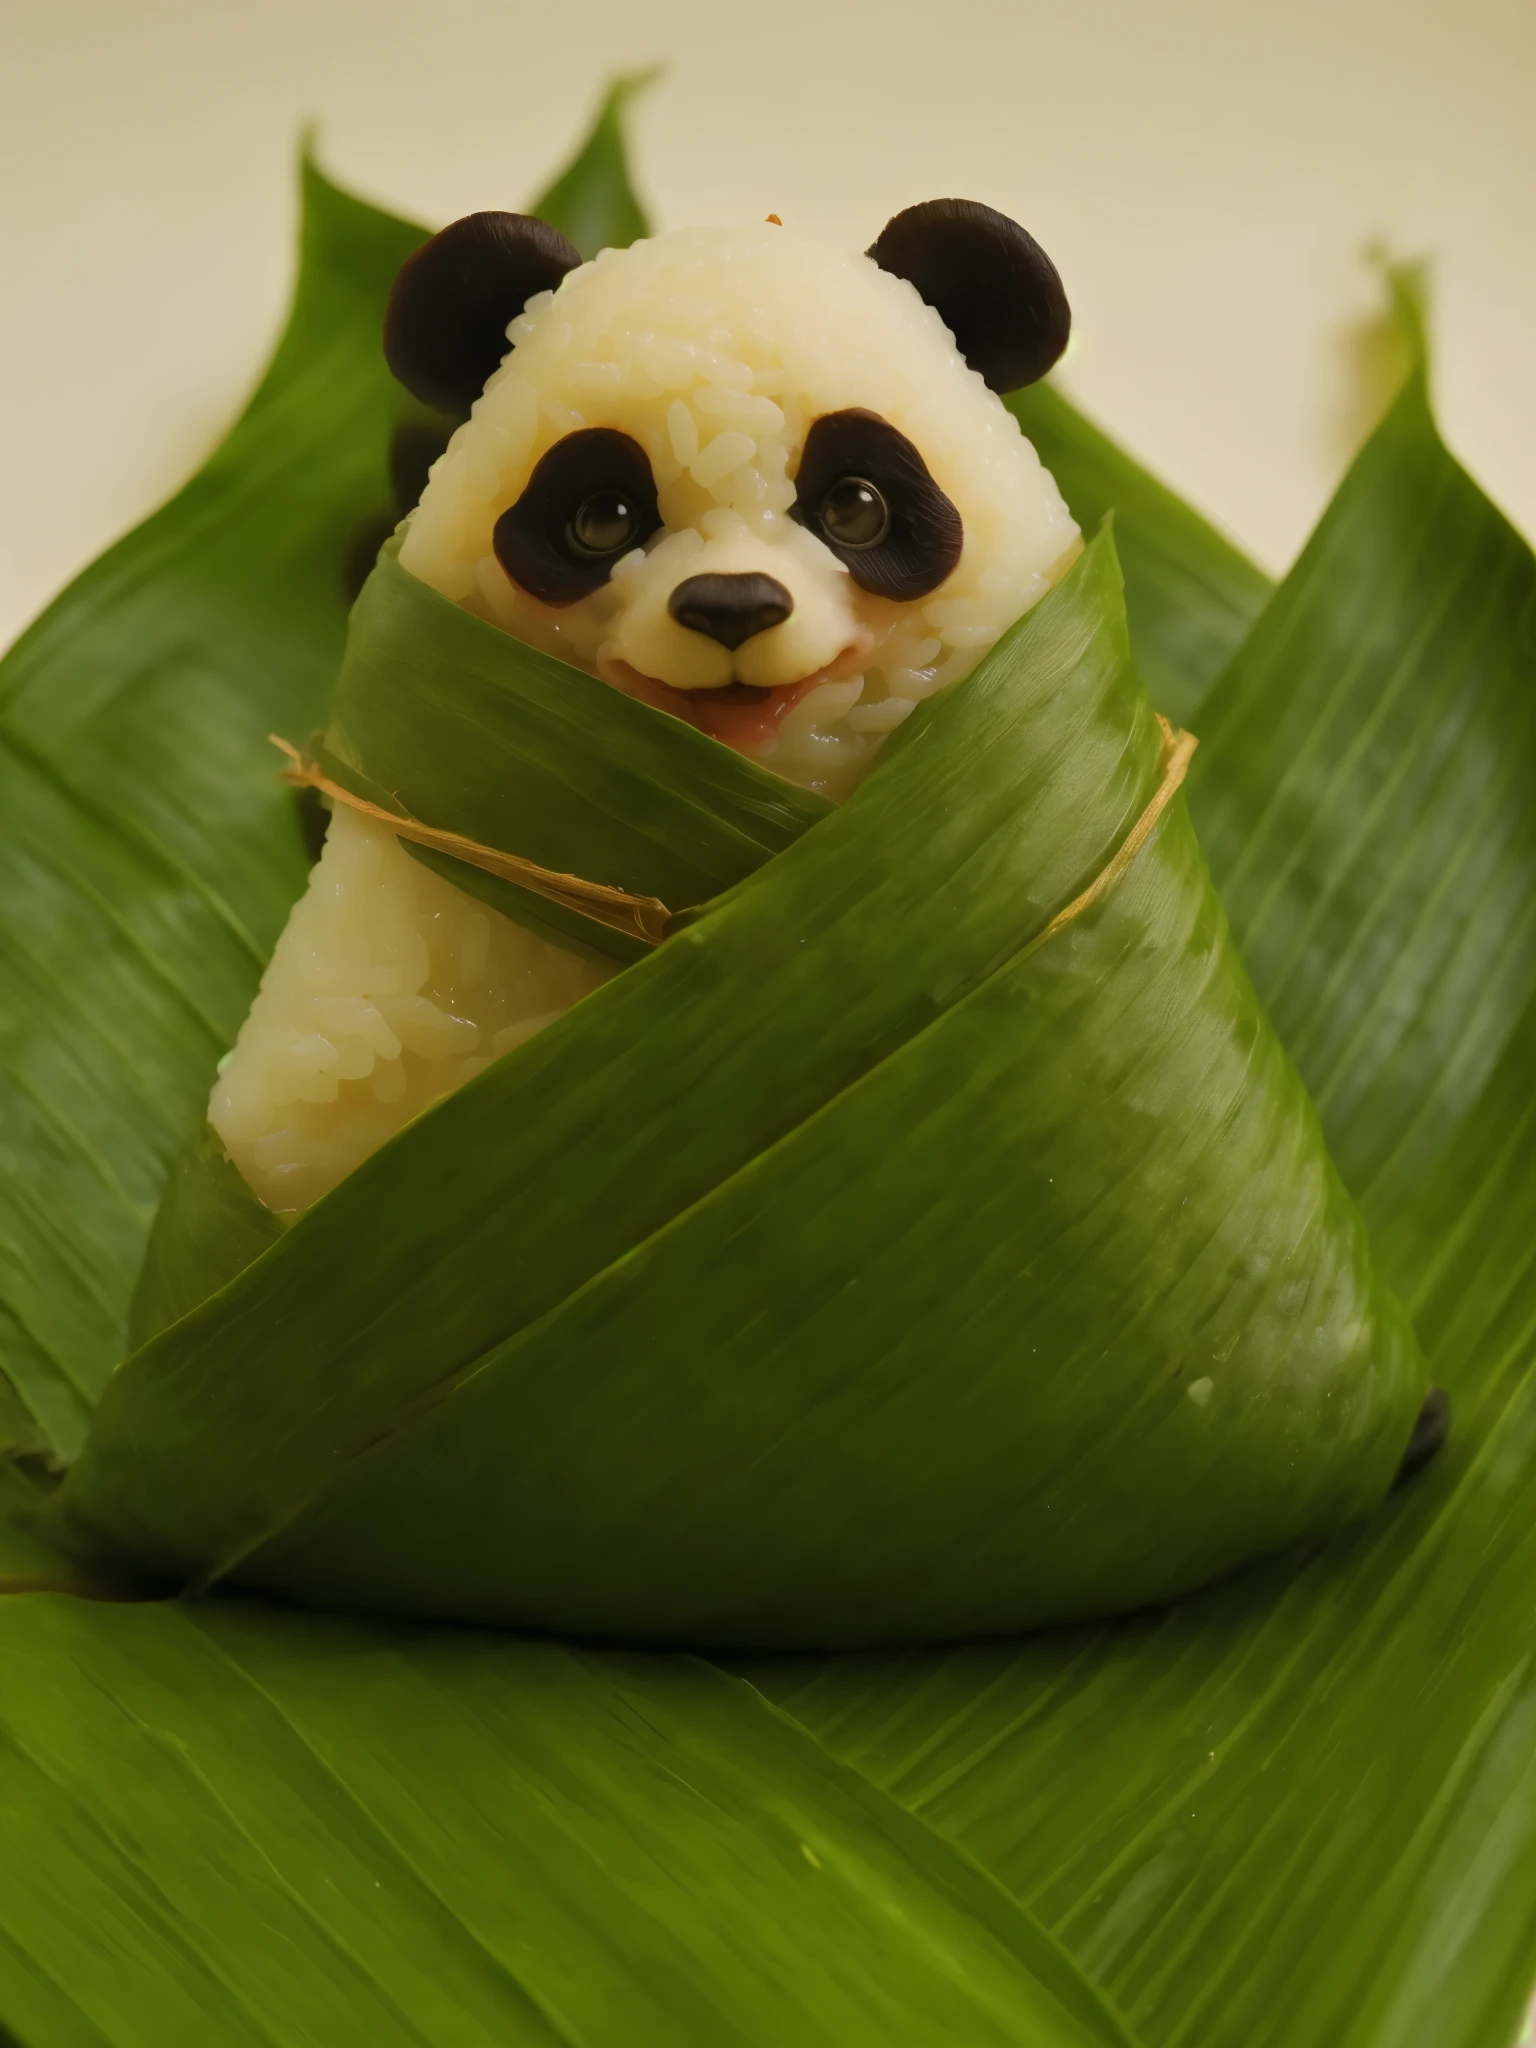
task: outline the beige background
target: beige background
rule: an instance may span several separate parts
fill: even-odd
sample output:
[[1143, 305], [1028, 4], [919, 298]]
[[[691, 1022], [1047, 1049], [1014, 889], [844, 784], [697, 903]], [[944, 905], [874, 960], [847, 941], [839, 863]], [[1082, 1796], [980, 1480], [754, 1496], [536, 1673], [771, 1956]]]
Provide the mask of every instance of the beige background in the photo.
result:
[[669, 72], [636, 112], [640, 181], [661, 224], [767, 213], [861, 247], [901, 204], [949, 193], [988, 199], [1036, 231], [1063, 270], [1078, 320], [1066, 382], [1107, 425], [1272, 567], [1284, 567], [1325, 500], [1360, 429], [1361, 332], [1377, 302], [1365, 246], [1435, 255], [1439, 394], [1451, 444], [1528, 533], [1536, 525], [1536, 0], [1104, 0], [1052, 6], [985, 0], [787, 0], [751, 7], [699, 0], [419, 0], [0, 0], [0, 463], [0, 644], [83, 562], [178, 484], [240, 404], [279, 326], [290, 277], [295, 134], [313, 116], [333, 174], [424, 220], [525, 200], [566, 155], [606, 71], [664, 58]]

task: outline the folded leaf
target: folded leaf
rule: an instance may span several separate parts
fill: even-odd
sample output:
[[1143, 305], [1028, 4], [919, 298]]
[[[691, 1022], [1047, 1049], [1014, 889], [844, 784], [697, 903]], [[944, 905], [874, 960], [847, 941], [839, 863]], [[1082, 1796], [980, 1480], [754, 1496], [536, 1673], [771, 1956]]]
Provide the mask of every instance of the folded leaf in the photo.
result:
[[[206, 1094], [214, 1058], [230, 1043], [303, 873], [288, 797], [273, 779], [265, 734], [322, 725], [343, 630], [345, 571], [361, 529], [377, 529], [387, 497], [387, 449], [398, 400], [377, 348], [383, 305], [395, 268], [425, 233], [343, 193], [306, 165], [300, 283], [283, 343], [246, 417], [186, 491], [81, 577], [0, 663], [0, 938], [5, 960], [0, 1026], [0, 1363], [26, 1424], [72, 1457], [103, 1379], [122, 1351], [122, 1325], [158, 1192]], [[582, 246], [621, 245], [646, 228], [615, 147], [629, 83], [619, 82], [578, 162], [540, 202]], [[1139, 585], [1151, 593], [1167, 561], [1221, 546], [1177, 500], [1133, 488], [1121, 538], [1148, 565]], [[1082, 519], [1096, 522], [1107, 478], [1149, 481], [1090, 430], [1086, 457], [1063, 432], [1058, 477]], [[1173, 616], [1153, 600], [1142, 607], [1149, 636]]]
[[[327, 774], [383, 812], [418, 819], [552, 870], [662, 900], [680, 912], [722, 892], [832, 810], [829, 800], [784, 781], [684, 724], [634, 702], [583, 672], [535, 651], [451, 603], [400, 568], [394, 540], [386, 545], [353, 610], [330, 729], [317, 750]], [[205, 1128], [193, 1138], [171, 1168], [130, 1310], [130, 1348], [137, 1348], [225, 1284], [280, 1234], [281, 1227], [230, 1164], [217, 1137]], [[404, 841], [424, 863], [543, 936], [599, 956], [638, 960], [650, 945], [449, 855]]]
[[[442, 597], [398, 565], [398, 542], [389, 542], [355, 607], [324, 746], [325, 763], [340, 777], [387, 807], [562, 873], [661, 900], [676, 912], [702, 903], [749, 874], [833, 808], [826, 798], [797, 787], [693, 729], [526, 645]], [[649, 947], [449, 856], [412, 845], [416, 857], [542, 934], [633, 960]]]
[[1177, 724], [1196, 724], [1204, 695], [1238, 647], [1271, 592], [1270, 579], [1182, 500], [1128, 456], [1068, 402], [1055, 384], [1047, 380], [1010, 395], [1005, 402], [1059, 485], [1078, 524], [1089, 533], [1113, 512], [1126, 586], [1125, 602], [1138, 663], [1155, 706]]
[[404, 1131], [213, 1301], [159, 1338], [116, 1375], [63, 1497], [77, 1517], [148, 1566], [204, 1581], [225, 1574], [313, 1599], [633, 1635], [787, 1643], [958, 1634], [1140, 1604], [1367, 1511], [1388, 1487], [1425, 1389], [1404, 1314], [1375, 1280], [1362, 1222], [1337, 1181], [1303, 1090], [1256, 1006], [1177, 799], [1117, 883], [1064, 929], [1052, 922], [1101, 873], [1160, 784], [1163, 748], [1129, 653], [1109, 536], [963, 685], [924, 710], [858, 794], [676, 938]]
[[1536, 1635], [1529, 1592], [1536, 1567], [1536, 961], [1530, 940], [1536, 909], [1536, 559], [1441, 445], [1418, 377], [1363, 453], [1294, 570], [1209, 702], [1193, 803], [1259, 988], [1293, 1045], [1458, 1417], [1445, 1458], [1368, 1533], [1331, 1547], [1302, 1570], [1235, 1584], [1150, 1622], [994, 1649], [761, 1675], [790, 1709], [919, 1813], [972, 1848], [1065, 1938], [1151, 2041], [1228, 2047], [1486, 2048], [1514, 2037], [1536, 1953]]
[[[933, 1790], [923, 1810], [948, 1827], [966, 1804], [971, 1839], [1047, 1902], [1082, 1901], [1071, 1935], [1123, 1984], [1137, 1943], [1177, 1965], [1146, 2006], [1161, 2039], [1490, 2043], [1506, 2037], [1531, 1951], [1528, 1803], [1522, 1793], [1527, 1526], [1529, 1433], [1512, 1403], [1491, 1435], [1463, 1427], [1445, 1477], [1426, 1480], [1408, 1504], [1421, 1556], [1442, 1575], [1428, 1590], [1385, 1548], [1358, 1603], [1347, 1598], [1363, 1558], [1346, 1549], [1300, 1583], [1316, 1650], [1300, 1658], [1269, 1605], [1241, 1620], [1242, 1587], [1154, 1629], [1157, 1658], [1141, 1657], [1142, 1631], [1112, 1634], [1106, 1667], [1090, 1638], [1069, 1669], [1046, 1638], [1011, 1658], [976, 1652], [884, 1675], [866, 1720]], [[184, 528], [152, 526], [82, 579], [0, 673], [37, 675], [30, 703], [51, 713], [31, 758], [5, 770], [5, 904], [53, 906], [6, 938], [0, 1197], [0, 1356], [69, 1448], [108, 1364], [159, 1175], [204, 1092], [211, 1052], [227, 1042], [300, 872], [262, 734], [317, 723], [341, 630], [341, 604], [328, 595], [349, 532], [382, 497], [384, 407], [375, 400], [377, 311], [406, 231], [308, 177], [304, 286], [279, 366], [295, 395], [221, 453]], [[1437, 1357], [1476, 1360], [1499, 1400], [1525, 1371], [1532, 1210], [1521, 1164], [1532, 1094], [1522, 1039], [1494, 1014], [1475, 1021], [1444, 1074], [1451, 1117], [1479, 1090], [1447, 1153], [1405, 1154], [1428, 1205], [1422, 1234], [1398, 1238], [1395, 1212], [1371, 1194], [1398, 1273], [1419, 1271]], [[1184, 579], [1180, 545], [1157, 535], [1166, 504], [1097, 481], [1095, 451], [1027, 420], [1082, 523], [1117, 499], [1141, 664], [1156, 676], [1158, 631], [1184, 645], [1185, 621], [1140, 596]], [[127, 762], [161, 839], [236, 898], [254, 941], [232, 953], [195, 895], [137, 939], [144, 909], [165, 900], [163, 875], [115, 827]], [[1307, 817], [1288, 886], [1326, 889], [1330, 855], [1314, 836], [1337, 828], [1371, 863], [1378, 791], [1396, 775], [1396, 743], [1363, 735], [1338, 802]], [[1516, 666], [1481, 718], [1462, 722], [1462, 759], [1505, 771], [1482, 791], [1488, 818], [1507, 821], [1526, 765], [1521, 707], [1536, 701]], [[48, 1998], [49, 1982], [7, 1945], [0, 1957], [0, 2010], [30, 2042], [79, 2037], [69, 1990], [54, 1990], [54, 2032], [13, 1997]], [[74, 1843], [101, 1839], [78, 1811], [33, 1841], [26, 1881], [78, 1896]], [[1220, 1807], [1184, 1768], [1209, 1718], [1202, 1667], [1241, 1737], [1220, 1753]], [[1292, 764], [1279, 753], [1249, 787], [1282, 864], [1293, 814], [1268, 799]], [[91, 1956], [143, 1881], [119, 1864], [78, 1958]], [[271, 1864], [222, 1867], [233, 1909], [270, 1910]], [[366, 1652], [351, 1636], [328, 1675], [355, 1714], [370, 1695]], [[72, 1671], [105, 1665], [113, 1611], [91, 1608], [71, 1647]], [[1098, 1851], [1099, 1828], [1157, 1808], [1141, 1860]], [[238, 826], [226, 762], [207, 743], [236, 721], [252, 832]], [[340, 450], [358, 478], [348, 520], [315, 506]], [[1417, 724], [1413, 753], [1430, 760], [1456, 719], [1456, 700]], [[1379, 895], [1392, 902], [1404, 830], [1388, 816]], [[1307, 673], [1326, 701], [1358, 676], [1315, 658]], [[1292, 988], [1304, 1018], [1311, 973], [1331, 956], [1303, 947]], [[1370, 519], [1340, 579], [1366, 574], [1378, 551]], [[237, 1914], [240, 1955], [258, 1954], [270, 1923]], [[216, 675], [233, 690], [210, 723], [193, 716]], [[108, 802], [101, 853], [77, 791]], [[1343, 1059], [1368, 1061], [1377, 1024], [1366, 1016]], [[1386, 1012], [1403, 998], [1388, 978], [1360, 979]], [[164, 1918], [154, 1973], [184, 1951]], [[79, 763], [63, 752], [74, 722], [93, 740]], [[61, 794], [34, 822], [18, 791]], [[1458, 557], [1475, 589], [1487, 539]], [[121, 1971], [103, 2008], [126, 2029]], [[311, 1924], [335, 1927], [336, 1893], [325, 1891]], [[153, 2001], [140, 2038], [172, 2037]], [[214, 1017], [189, 1029], [178, 988]], [[1230, 608], [1214, 590], [1211, 634], [1219, 644]], [[1451, 538], [1467, 504], [1449, 471]], [[1021, 1695], [1005, 1672], [1010, 1660], [1040, 1682]], [[211, 1734], [223, 1709], [205, 1700], [196, 1733]], [[1396, 780], [1411, 819], [1424, 785]], [[1029, 1747], [1024, 1779], [994, 1775]], [[1203, 1971], [1214, 1991], [1196, 2007], [1188, 1987]], [[1361, 1705], [1342, 1723], [1340, 1700], [1353, 1682]], [[1368, 1671], [1381, 1642], [1391, 1649], [1378, 1682]], [[263, 652], [266, 632], [285, 634], [279, 659]], [[1123, 1708], [1120, 1745], [1098, 1746]], [[1494, 953], [1521, 957], [1499, 924]], [[1162, 681], [1156, 701], [1190, 716]], [[1418, 1660], [1432, 1643], [1432, 1698]], [[501, 1752], [483, 1783], [506, 1782]], [[1479, 810], [1460, 813], [1471, 847]], [[1259, 962], [1267, 999], [1286, 1002]], [[1413, 691], [1393, 696], [1412, 724]]]
[[73, 1455], [100, 1385], [122, 1352], [123, 1317], [167, 1163], [196, 1119], [218, 1056], [232, 1040], [305, 869], [291, 794], [275, 780], [265, 732], [319, 723], [341, 651], [345, 619], [342, 564], [358, 520], [384, 495], [385, 452], [394, 399], [378, 348], [379, 317], [389, 278], [420, 232], [343, 195], [306, 164], [303, 260], [290, 326], [266, 379], [230, 438], [179, 497], [95, 564], [18, 642], [0, 666], [0, 1241], [0, 1361], [27, 1410], [64, 1455]]
[[18, 1459], [0, 1460], [0, 1597], [43, 1589], [91, 1595], [126, 1589], [127, 1581], [114, 1589], [106, 1580], [82, 1572], [77, 1563], [47, 1533], [47, 1505], [51, 1482], [41, 1473]]
[[[400, 399], [379, 350], [384, 301], [398, 265], [426, 233], [342, 192], [305, 162], [299, 280], [283, 341], [247, 412], [202, 471], [172, 502], [85, 572], [0, 661], [0, 1327], [0, 1373], [15, 1390], [0, 1406], [20, 1410], [13, 1433], [73, 1456], [102, 1382], [123, 1351], [123, 1324], [158, 1193], [203, 1104], [217, 1056], [231, 1043], [305, 870], [291, 795], [273, 778], [269, 731], [304, 733], [323, 722], [338, 660], [358, 539], [388, 529], [388, 453]], [[584, 150], [556, 188], [567, 228], [615, 245], [646, 229], [625, 174], [619, 118], [634, 81], [619, 82]]]
[[154, 1221], [130, 1305], [128, 1331], [130, 1349], [136, 1349], [206, 1300], [280, 1237], [283, 1225], [254, 1194], [225, 1153], [222, 1142], [210, 1126], [203, 1126], [174, 1162]]
[[604, 2048], [973, 2043], [995, 2048], [1134, 2048], [1109, 2006], [994, 1881], [828, 1755], [746, 1686], [690, 1659], [603, 1658], [541, 1645], [303, 1620], [233, 1603], [123, 1608], [37, 1597], [0, 1600], [0, 1805], [7, 1822], [0, 1867], [0, 2022], [29, 2044], [299, 2041], [372, 2048], [434, 2044]]

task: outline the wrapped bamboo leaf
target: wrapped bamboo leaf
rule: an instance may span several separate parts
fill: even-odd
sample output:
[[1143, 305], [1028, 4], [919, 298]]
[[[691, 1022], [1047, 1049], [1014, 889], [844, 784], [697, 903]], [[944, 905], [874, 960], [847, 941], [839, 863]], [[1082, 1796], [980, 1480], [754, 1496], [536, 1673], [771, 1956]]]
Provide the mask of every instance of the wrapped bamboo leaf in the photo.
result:
[[1165, 485], [1132, 460], [1065, 398], [1049, 379], [1009, 394], [1005, 403], [1059, 485], [1079, 525], [1087, 532], [1112, 512], [1126, 586], [1125, 602], [1138, 664], [1155, 706], [1176, 722], [1195, 722], [1206, 693], [1242, 642], [1271, 592], [1267, 576]]
[[[0, 923], [27, 971], [11, 975], [0, 1089], [20, 1171], [0, 1178], [0, 1359], [24, 1438], [39, 1434], [65, 1459], [76, 1453], [100, 1388], [123, 1349], [122, 1322], [166, 1165], [206, 1095], [206, 1071], [237, 1027], [302, 874], [289, 801], [272, 779], [264, 736], [273, 726], [299, 739], [327, 702], [344, 630], [342, 559], [362, 524], [376, 537], [388, 492], [385, 453], [400, 398], [377, 347], [384, 302], [400, 262], [428, 233], [343, 192], [305, 163], [300, 275], [291, 323], [249, 416], [180, 497], [73, 584], [0, 663], [7, 747], [0, 759]], [[1226, 643], [1225, 548], [1185, 505], [1159, 489], [1043, 385], [1013, 401], [1084, 526], [1113, 503], [1127, 561], [1133, 629], [1147, 675], [1159, 677]], [[591, 254], [646, 230], [610, 127], [623, 110], [623, 89], [605, 107], [579, 179], [564, 177], [532, 206]], [[1183, 700], [1153, 691], [1162, 710], [1187, 717]], [[1186, 602], [1216, 622], [1190, 632]], [[71, 1104], [67, 1126], [48, 1110], [55, 1095]]]
[[[1243, 1582], [1142, 1626], [953, 1651], [943, 1660], [836, 1660], [792, 1711], [1034, 1903], [1153, 2036], [1315, 2041], [1330, 2031], [1477, 2044], [1508, 2037], [1528, 1970], [1530, 1378], [1530, 1013], [1505, 1045], [1506, 1012], [1522, 973], [1523, 725], [1530, 643], [1518, 617], [1530, 556], [1469, 518], [1466, 477], [1434, 467], [1387, 476], [1370, 504], [1352, 484], [1306, 562], [1324, 587], [1274, 610], [1210, 713], [1194, 708], [1249, 598], [1191, 522], [1039, 385], [1013, 403], [1084, 527], [1115, 503], [1137, 653], [1158, 706], [1202, 731], [1201, 829], [1242, 790], [1208, 843], [1224, 888], [1239, 853], [1250, 902], [1228, 896], [1264, 998], [1330, 1119], [1330, 1135], [1465, 1421], [1454, 1462], [1355, 1542], [1331, 1547], [1301, 1575]], [[392, 270], [374, 218], [311, 178], [306, 263], [326, 266], [281, 356], [289, 387], [170, 516], [85, 579], [6, 666], [10, 850], [8, 926], [29, 1014], [3, 1058], [18, 1169], [4, 1211], [0, 1362], [69, 1451], [106, 1368], [164, 1159], [242, 1009], [296, 877], [287, 804], [262, 762], [268, 727], [300, 735], [327, 685], [341, 631], [331, 554], [380, 458], [376, 304]], [[372, 1643], [333, 1616], [256, 1648], [271, 1621], [247, 1602], [124, 1609], [14, 1600], [9, 1804], [32, 1828], [5, 1903], [4, 2021], [29, 2041], [91, 2024], [156, 2044], [174, 2033], [184, 1972], [206, 2030], [209, 1973], [257, 1967], [271, 1949], [272, 1869], [293, 1889], [297, 1943], [334, 1968], [336, 1996], [315, 2011], [315, 1973], [288, 1967], [235, 1994], [229, 2022], [383, 2033], [461, 2018], [477, 1967], [442, 1975], [441, 1897], [514, 1972], [491, 1985], [488, 2025], [517, 2031], [529, 1907], [550, 1893], [548, 1843], [509, 1878], [504, 1851], [527, 1815], [494, 1816], [478, 1865], [464, 1832], [527, 1763], [526, 1720], [508, 1709], [536, 1683], [512, 1639], [475, 1640], [498, 1684], [432, 1722], [455, 1683], [458, 1639], [406, 1697], [391, 1656], [434, 1650], [438, 1636], [393, 1628]], [[573, 1965], [598, 1990], [591, 2035], [632, 2040], [650, 1988], [658, 2038], [677, 2038], [712, 1937], [684, 1919], [678, 1971], [656, 1978], [650, 1927], [630, 1968], [589, 1878], [633, 1832], [626, 1793], [679, 1758], [671, 1728], [653, 1756], [623, 1755], [601, 1802], [623, 1818], [571, 1882], [596, 1947]], [[165, 874], [124, 859], [134, 831], [166, 829], [198, 878], [216, 878], [237, 918], [159, 916]], [[781, 1842], [783, 1762], [724, 1727], [717, 1749], [766, 1791], [758, 1821], [767, 1855], [818, 1887], [823, 1873]], [[642, 1894], [708, 1907], [724, 1864], [679, 1883], [672, 1815]], [[279, 1698], [279, 1736], [318, 1699], [327, 1713], [252, 1775], [249, 1700]], [[362, 1801], [378, 1820], [352, 1873], [327, 1865], [326, 1800], [342, 1781], [333, 1819], [346, 1836]], [[928, 2007], [875, 1976], [871, 2027], [921, 2032]], [[164, 1636], [178, 1615], [216, 1632], [204, 1685]], [[727, 1943], [756, 1955], [785, 1901], [750, 1898]], [[60, 1748], [59, 1687], [73, 1686], [99, 1725]], [[587, 1721], [560, 1688], [554, 1706], [583, 1744], [615, 1723], [611, 1697]], [[734, 1985], [703, 2027], [751, 2032], [752, 2000]], [[261, 796], [262, 840], [229, 804], [236, 737], [244, 787]], [[469, 1778], [432, 1772], [494, 1721]], [[1404, 978], [1422, 989], [1431, 1029], [1402, 1033]], [[1431, 916], [1398, 904], [1418, 846]], [[0, 1380], [0, 1437], [38, 1447], [27, 1410], [6, 1414]], [[211, 1856], [228, 1880], [193, 1930]], [[1342, 744], [1338, 706], [1363, 719], [1370, 746]], [[107, 718], [82, 719], [122, 677], [134, 686]], [[152, 1783], [159, 1762], [184, 1749], [197, 1767]], [[1383, 1054], [1397, 1087], [1355, 1085]], [[133, 1954], [101, 1944], [106, 1925], [134, 1930]], [[136, 1756], [106, 1756], [125, 1725], [141, 1735]], [[1318, 899], [1302, 919], [1272, 914], [1295, 893]], [[124, 1686], [120, 1622], [142, 1679]], [[258, 942], [228, 958], [242, 919]], [[210, 1284], [185, 1266], [188, 1306]], [[210, 486], [236, 496], [208, 520]], [[815, 1955], [799, 1981], [824, 1994]], [[709, 1675], [679, 1659], [679, 1687]], [[785, 2037], [777, 2002], [760, 2029]]]
[[1408, 1319], [1376, 1275], [1362, 1221], [1332, 1167], [1313, 1111], [1238, 962], [1169, 768], [1163, 734], [1129, 658], [1117, 562], [1107, 533], [965, 683], [913, 718], [864, 787], [652, 954], [402, 1132], [219, 1293], [139, 1352], [114, 1378], [63, 1498], [76, 1526], [155, 1571], [202, 1584], [227, 1576], [306, 1599], [637, 1636], [788, 1645], [968, 1633], [1138, 1605], [1367, 1512], [1392, 1482], [1426, 1389]]
[[1536, 1615], [1536, 990], [1536, 808], [1536, 557], [1439, 439], [1420, 373], [1368, 445], [1205, 712], [1190, 804], [1256, 984], [1319, 1102], [1333, 1152], [1366, 1212], [1380, 1265], [1402, 1292], [1457, 1422], [1446, 1456], [1379, 1519], [1289, 1569], [1248, 1577], [1138, 1626], [912, 1656], [756, 1668], [778, 1702], [988, 1865], [1090, 1961], [1144, 2038], [1314, 2047], [1324, 2040], [1479, 2048], [1514, 2040], [1536, 1953]]
[[226, 1154], [217, 1133], [205, 1124], [174, 1160], [151, 1230], [129, 1308], [128, 1337], [134, 1351], [223, 1286], [280, 1236], [282, 1227], [276, 1216], [257, 1198]]
[[[833, 807], [827, 799], [781, 779], [692, 729], [525, 645], [444, 599], [399, 567], [397, 539], [387, 543], [354, 608], [328, 732], [311, 750], [327, 786], [365, 801], [377, 816], [451, 821], [453, 835], [484, 846], [510, 834], [534, 867], [653, 901], [660, 916], [649, 938], [575, 907], [423, 844], [402, 840], [413, 856], [538, 934], [612, 964], [644, 958], [666, 921], [666, 909], [699, 905], [755, 870]], [[222, 1285], [276, 1236], [280, 1226], [227, 1160], [216, 1134], [202, 1129], [177, 1157], [157, 1215], [128, 1318], [134, 1350]]]
[[[517, 854], [538, 866], [683, 909], [705, 902], [755, 870], [833, 808], [826, 798], [787, 782], [676, 719], [664, 717], [586, 673], [539, 652], [442, 597], [400, 567], [398, 539], [384, 547], [355, 609], [321, 760], [347, 786], [397, 812], [443, 824], [484, 846], [515, 842]], [[628, 961], [644, 957], [649, 943], [421, 844], [410, 846], [415, 856], [542, 934]]]

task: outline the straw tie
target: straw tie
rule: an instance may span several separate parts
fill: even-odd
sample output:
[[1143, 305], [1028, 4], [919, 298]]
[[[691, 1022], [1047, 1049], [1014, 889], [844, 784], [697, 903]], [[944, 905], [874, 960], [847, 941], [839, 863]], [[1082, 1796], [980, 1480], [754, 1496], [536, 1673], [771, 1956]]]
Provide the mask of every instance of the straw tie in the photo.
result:
[[[333, 801], [380, 822], [398, 837], [441, 852], [523, 888], [551, 902], [653, 945], [665, 938], [673, 912], [658, 898], [633, 894], [574, 875], [549, 870], [523, 858], [384, 808], [354, 794], [326, 775], [285, 738], [270, 733], [268, 740], [289, 758], [283, 777], [293, 786], [313, 788]], [[1096, 902], [1131, 865], [1185, 777], [1198, 740], [1157, 714], [1162, 736], [1161, 779], [1153, 795], [1108, 863], [1079, 895], [1052, 918], [1034, 940], [1031, 950], [1047, 941]]]

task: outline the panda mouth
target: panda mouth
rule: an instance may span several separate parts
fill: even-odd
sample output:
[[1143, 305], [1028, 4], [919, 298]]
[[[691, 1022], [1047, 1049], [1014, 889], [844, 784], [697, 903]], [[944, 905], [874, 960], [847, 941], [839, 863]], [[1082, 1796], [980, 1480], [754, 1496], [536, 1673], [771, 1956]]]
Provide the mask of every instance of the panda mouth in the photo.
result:
[[716, 740], [743, 752], [758, 752], [770, 742], [780, 721], [808, 692], [842, 668], [848, 649], [834, 660], [806, 677], [785, 685], [766, 687], [736, 681], [708, 688], [680, 690], [641, 672], [622, 660], [611, 658], [600, 662], [601, 677], [636, 699], [677, 717]]
[[754, 750], [769, 741], [780, 720], [821, 679], [819, 674], [785, 686], [765, 687], [739, 682], [688, 693], [671, 692], [689, 699], [682, 714], [710, 737], [736, 748]]

